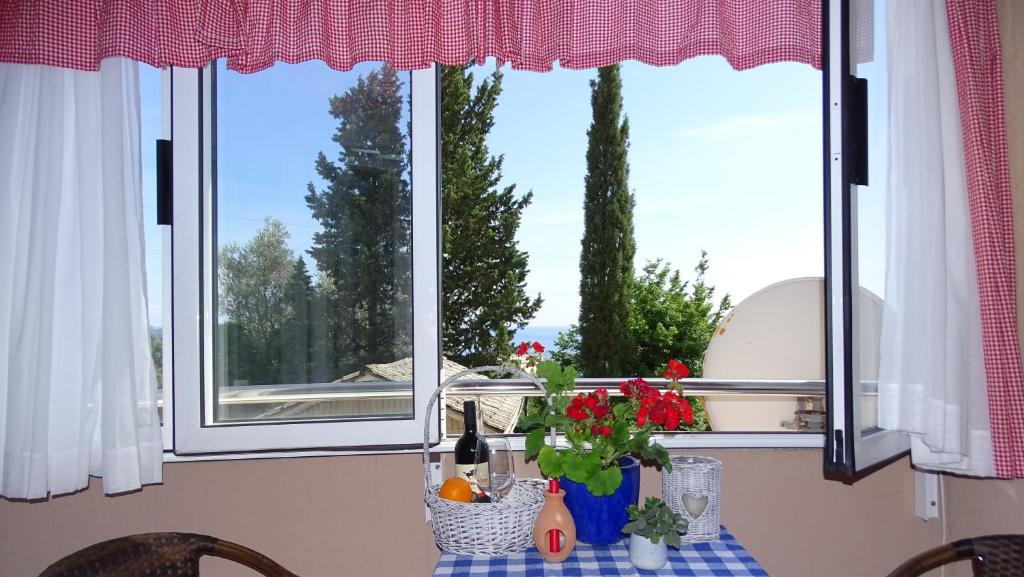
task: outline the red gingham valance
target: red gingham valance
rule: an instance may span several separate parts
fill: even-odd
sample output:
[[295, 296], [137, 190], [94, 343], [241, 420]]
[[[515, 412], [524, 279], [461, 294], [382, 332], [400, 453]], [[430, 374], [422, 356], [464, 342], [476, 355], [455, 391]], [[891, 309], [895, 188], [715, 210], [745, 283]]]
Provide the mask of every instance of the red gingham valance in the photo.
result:
[[984, 356], [995, 473], [1000, 478], [1024, 478], [1024, 381], [1018, 337], [1013, 218], [1013, 201], [1010, 182], [998, 18], [995, 0], [946, 0], [964, 146], [969, 206], [978, 279]]
[[821, 0], [207, 0], [0, 0], [0, 61], [49, 65], [95, 71], [104, 57], [124, 56], [156, 66], [200, 67], [215, 57], [228, 57], [231, 69], [247, 73], [266, 69], [276, 61], [295, 62], [318, 59], [342, 71], [361, 61], [386, 61], [398, 69], [424, 68], [433, 62], [452, 65], [493, 57], [520, 70], [548, 71], [557, 60], [563, 68], [591, 68], [632, 59], [653, 65], [671, 65], [699, 55], [722, 55], [737, 70], [788, 60], [821, 67]]

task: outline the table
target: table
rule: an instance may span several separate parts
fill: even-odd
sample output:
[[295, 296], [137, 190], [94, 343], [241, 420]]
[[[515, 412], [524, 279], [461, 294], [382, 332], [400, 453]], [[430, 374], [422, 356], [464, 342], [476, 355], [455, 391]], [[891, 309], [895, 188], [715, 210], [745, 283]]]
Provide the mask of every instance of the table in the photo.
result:
[[723, 526], [720, 541], [685, 544], [679, 550], [669, 547], [668, 565], [657, 571], [641, 570], [633, 567], [628, 556], [628, 538], [613, 545], [591, 545], [578, 543], [571, 555], [562, 563], [545, 563], [534, 547], [522, 552], [490, 557], [463, 555], [443, 552], [434, 571], [434, 577], [499, 577], [626, 576], [645, 575], [652, 576], [723, 577], [769, 577], [766, 573], [736, 539]]

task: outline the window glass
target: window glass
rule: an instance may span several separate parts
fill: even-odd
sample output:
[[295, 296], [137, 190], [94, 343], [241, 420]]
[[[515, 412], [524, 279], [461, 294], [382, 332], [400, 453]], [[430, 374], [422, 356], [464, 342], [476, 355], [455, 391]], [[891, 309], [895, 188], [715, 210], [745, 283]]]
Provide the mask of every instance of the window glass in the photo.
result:
[[164, 383], [164, 336], [165, 316], [164, 303], [165, 253], [163, 244], [166, 226], [157, 225], [157, 198], [156, 181], [157, 175], [156, 140], [165, 137], [163, 133], [163, 107], [162, 70], [139, 63], [142, 178], [142, 188], [147, 292], [149, 339], [157, 381], [159, 410], [163, 421], [163, 401], [165, 388]]
[[212, 146], [207, 207], [212, 260], [209, 287], [214, 421], [398, 417], [412, 414], [412, 208], [410, 118], [410, 75], [376, 63], [361, 64], [348, 73], [331, 70], [320, 62], [277, 66], [246, 76], [226, 69], [224, 61], [217, 61], [212, 79], [209, 128]]
[[859, 306], [857, 327], [859, 352], [860, 409], [859, 419], [862, 430], [871, 431], [877, 429], [877, 385], [882, 308], [885, 296], [886, 244], [886, 215], [888, 114], [885, 20], [886, 1], [879, 0], [874, 2], [857, 1], [851, 5], [851, 36], [852, 74], [867, 81], [868, 179], [866, 184], [852, 186], [856, 207], [857, 278], [859, 287]]
[[[597, 71], [558, 70], [542, 75], [486, 65], [441, 72], [443, 273], [443, 356], [447, 367], [527, 363], [527, 355], [516, 353], [522, 343], [541, 343], [544, 357], [582, 368], [584, 376], [613, 379], [607, 388], [616, 389], [618, 380], [633, 376], [660, 377], [668, 358], [682, 359], [690, 368], [692, 377], [813, 381], [816, 393], [798, 396], [700, 395], [692, 431], [821, 431], [823, 426], [823, 239], [821, 73], [801, 64], [773, 64], [738, 73], [719, 57], [702, 57], [661, 69], [629, 61], [619, 66], [621, 107], [592, 99], [592, 83], [600, 78]], [[620, 178], [628, 192], [626, 202], [587, 208], [587, 182]], [[515, 398], [481, 416], [488, 431], [507, 429], [518, 407]], [[607, 268], [591, 270], [600, 250], [617, 244], [628, 272], [616, 276]], [[598, 289], [628, 278], [618, 301]], [[461, 431], [461, 416], [448, 415], [449, 434]], [[588, 346], [603, 329], [611, 333], [600, 346]], [[459, 411], [462, 399], [449, 397], [448, 408]], [[589, 135], [618, 133], [595, 143]], [[579, 324], [587, 314], [590, 333]], [[619, 316], [619, 325], [602, 321]]]

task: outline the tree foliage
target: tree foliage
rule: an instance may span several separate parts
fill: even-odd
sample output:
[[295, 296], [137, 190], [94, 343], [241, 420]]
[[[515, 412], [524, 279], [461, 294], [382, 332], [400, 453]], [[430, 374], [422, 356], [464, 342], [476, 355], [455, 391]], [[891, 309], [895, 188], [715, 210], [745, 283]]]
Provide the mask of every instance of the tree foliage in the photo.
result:
[[[731, 307], [730, 295], [725, 295], [716, 303], [714, 299], [715, 287], [708, 285], [704, 279], [709, 267], [706, 253], [702, 252], [701, 258], [694, 270], [696, 274], [692, 281], [683, 281], [679, 272], [660, 260], [648, 262], [632, 285], [630, 295], [630, 314], [627, 337], [622, 343], [629, 343], [628, 363], [623, 373], [602, 375], [595, 372], [589, 376], [661, 376], [668, 359], [680, 360], [688, 366], [691, 377], [701, 377], [703, 356], [718, 325]], [[552, 355], [553, 360], [564, 365], [578, 365], [580, 361], [580, 337], [578, 327], [573, 324], [566, 333], [560, 333], [556, 342], [557, 350]], [[686, 430], [709, 430], [701, 398], [688, 397], [694, 409], [694, 422]]]
[[706, 284], [705, 277], [708, 267], [707, 253], [702, 251], [701, 258], [694, 270], [696, 274], [692, 282], [682, 281], [678, 270], [674, 270], [660, 259], [646, 264], [632, 287], [629, 333], [635, 349], [627, 375], [652, 375], [660, 373], [667, 359], [676, 359], [685, 363], [694, 377], [702, 375], [703, 356], [715, 331], [731, 304], [729, 296], [725, 295], [718, 303], [714, 302], [715, 287]]
[[219, 327], [222, 345], [220, 350], [227, 360], [221, 373], [222, 382], [260, 384], [278, 382], [280, 366], [280, 348], [281, 328], [290, 314], [290, 304], [287, 298], [287, 286], [293, 265], [293, 256], [286, 243], [290, 233], [278, 219], [267, 218], [262, 227], [243, 247], [231, 242], [219, 250], [218, 268], [219, 276], [218, 313], [227, 317], [228, 321]]
[[631, 346], [627, 343], [630, 312], [630, 300], [635, 249], [632, 214], [634, 200], [628, 188], [628, 119], [623, 117], [620, 73], [618, 64], [599, 69], [597, 80], [591, 82], [591, 99], [593, 119], [588, 131], [587, 172], [585, 179], [584, 221], [585, 225], [580, 261], [580, 290], [581, 304], [578, 327], [580, 340], [579, 366], [586, 375], [622, 375], [629, 367]]
[[517, 197], [514, 184], [499, 187], [503, 157], [491, 155], [485, 140], [494, 124], [494, 111], [501, 93], [502, 75], [496, 71], [473, 88], [474, 76], [463, 67], [444, 67], [441, 73], [441, 176], [442, 198], [443, 319], [442, 338], [445, 356], [468, 366], [497, 364], [511, 355], [511, 337], [515, 330], [523, 328], [541, 307], [542, 297], [531, 298], [525, 291], [529, 255], [519, 249], [515, 237], [520, 225], [523, 211], [532, 201], [532, 191]]
[[322, 190], [309, 183], [306, 202], [323, 229], [314, 235], [311, 252], [320, 271], [329, 277], [334, 287], [328, 302], [328, 348], [334, 355], [333, 363], [336, 373], [343, 373], [369, 363], [390, 362], [411, 355], [411, 241], [412, 211], [407, 134], [403, 129], [403, 85], [396, 72], [387, 65], [362, 77], [345, 93], [331, 98], [329, 112], [339, 123], [332, 140], [340, 146], [336, 160], [331, 162], [321, 151], [315, 162], [316, 171], [327, 184]]
[[269, 342], [274, 332], [280, 328], [288, 314], [289, 306], [285, 297], [293, 266], [293, 256], [286, 243], [290, 236], [285, 226], [278, 219], [266, 218], [263, 226], [243, 248], [232, 242], [222, 247], [219, 252], [218, 264], [220, 296], [219, 311], [244, 327], [247, 334], [256, 341]]

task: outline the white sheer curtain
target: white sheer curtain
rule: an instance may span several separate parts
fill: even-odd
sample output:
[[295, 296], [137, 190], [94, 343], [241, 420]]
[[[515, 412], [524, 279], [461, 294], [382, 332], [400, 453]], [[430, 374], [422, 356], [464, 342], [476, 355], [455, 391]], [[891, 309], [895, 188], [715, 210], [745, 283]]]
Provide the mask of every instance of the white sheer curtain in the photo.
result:
[[119, 493], [161, 480], [161, 436], [156, 404], [155, 376], [149, 351], [142, 223], [138, 64], [122, 58], [105, 59], [99, 72], [85, 72], [34, 65], [0, 64], [0, 233], [0, 494], [10, 498], [42, 498], [87, 487], [90, 475], [102, 476], [105, 493]]
[[882, 428], [902, 430], [910, 434], [913, 463], [921, 468], [983, 476], [994, 475], [981, 332], [980, 306], [967, 193], [962, 136], [945, 3], [928, 0], [888, 1], [887, 18], [890, 114], [887, 273], [879, 375], [879, 423]]

